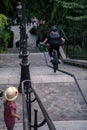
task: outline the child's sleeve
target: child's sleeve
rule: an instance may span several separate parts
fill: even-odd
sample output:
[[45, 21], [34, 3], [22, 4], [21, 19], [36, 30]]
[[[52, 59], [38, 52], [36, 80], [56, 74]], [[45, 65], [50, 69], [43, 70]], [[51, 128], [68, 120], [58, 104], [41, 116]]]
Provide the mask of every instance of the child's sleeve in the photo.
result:
[[14, 102], [13, 101], [10, 105], [11, 109], [16, 109], [16, 103]]

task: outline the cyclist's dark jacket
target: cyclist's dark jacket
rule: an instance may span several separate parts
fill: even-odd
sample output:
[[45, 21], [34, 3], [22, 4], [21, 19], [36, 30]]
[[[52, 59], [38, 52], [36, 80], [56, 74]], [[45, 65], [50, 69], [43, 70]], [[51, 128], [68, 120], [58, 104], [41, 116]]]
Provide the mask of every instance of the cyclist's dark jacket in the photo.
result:
[[61, 38], [60, 33], [59, 35], [58, 31], [51, 31], [48, 35], [47, 37], [49, 44], [56, 45], [56, 44], [60, 44]]

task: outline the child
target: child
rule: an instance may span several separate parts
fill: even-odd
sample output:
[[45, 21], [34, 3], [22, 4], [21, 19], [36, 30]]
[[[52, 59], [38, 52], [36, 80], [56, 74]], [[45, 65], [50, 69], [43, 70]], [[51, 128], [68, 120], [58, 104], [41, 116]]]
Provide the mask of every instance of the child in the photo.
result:
[[4, 119], [7, 129], [8, 130], [13, 130], [15, 123], [15, 119], [16, 117], [19, 121], [20, 120], [20, 116], [17, 114], [16, 113], [16, 105], [15, 100], [18, 96], [18, 92], [17, 88], [16, 88], [12, 86], [8, 88], [7, 88], [4, 93], [6, 99], [3, 104], [4, 104]]

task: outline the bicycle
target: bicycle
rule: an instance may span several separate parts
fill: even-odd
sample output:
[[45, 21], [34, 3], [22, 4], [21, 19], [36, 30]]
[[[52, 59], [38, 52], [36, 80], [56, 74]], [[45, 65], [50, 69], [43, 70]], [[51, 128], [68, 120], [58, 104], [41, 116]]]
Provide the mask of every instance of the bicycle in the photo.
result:
[[54, 47], [52, 54], [53, 52], [52, 58], [53, 56], [53, 58], [52, 62], [54, 71], [55, 73], [58, 69], [58, 63], [59, 63], [57, 51]]
[[[53, 61], [52, 59], [53, 69], [55, 73], [58, 69], [58, 65], [59, 61], [57, 52], [56, 48], [54, 48], [52, 53]], [[51, 46], [48, 44], [40, 44], [39, 46], [39, 50], [43, 52], [44, 51], [46, 51], [46, 46], [47, 48], [47, 49]]]

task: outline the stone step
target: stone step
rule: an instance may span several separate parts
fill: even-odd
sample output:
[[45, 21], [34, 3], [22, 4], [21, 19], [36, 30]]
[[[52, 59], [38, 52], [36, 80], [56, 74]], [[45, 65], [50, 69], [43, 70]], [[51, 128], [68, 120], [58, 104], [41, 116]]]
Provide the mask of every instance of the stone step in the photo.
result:
[[8, 68], [0, 68], [0, 84], [13, 84], [16, 83], [14, 84], [19, 84], [20, 78], [20, 68], [15, 67], [11, 68], [10, 67]]
[[[23, 130], [23, 123], [16, 123], [14, 129], [15, 130]], [[0, 130], [7, 130], [5, 123], [1, 122], [0, 123]]]
[[[33, 83], [45, 83], [56, 82], [54, 83], [60, 82], [64, 82], [62, 83], [66, 82], [71, 83], [69, 82], [74, 82], [74, 79], [71, 77], [58, 71], [55, 73], [54, 73], [53, 69], [46, 66], [40, 66], [38, 67], [30, 66], [30, 71], [31, 79]], [[12, 68], [0, 68], [0, 84], [11, 84], [16, 83], [14, 84], [19, 84], [20, 80], [20, 68], [14, 67]]]
[[[53, 122], [55, 126], [56, 130], [87, 130], [87, 121], [85, 120], [78, 120], [74, 121], [57, 121]], [[39, 130], [49, 130], [47, 125], [44, 126], [38, 129]]]
[[19, 48], [8, 48], [8, 53], [19, 53]]
[[[55, 121], [53, 122], [55, 126], [56, 130], [87, 130], [87, 120], [77, 120], [75, 121]], [[23, 130], [23, 123], [16, 123], [14, 129], [15, 130]], [[47, 125], [43, 125], [42, 127], [38, 128], [38, 130], [49, 130]], [[1, 123], [0, 124], [0, 130], [6, 130], [6, 128], [5, 124]]]
[[65, 74], [58, 71], [55, 73], [54, 73], [53, 69], [46, 66], [42, 67], [44, 66], [40, 66], [38, 67], [31, 67], [30, 69], [31, 81], [34, 83], [49, 83], [53, 82], [51, 83], [63, 82], [61, 83], [68, 82], [69, 83], [74, 82], [74, 79], [70, 76]]

